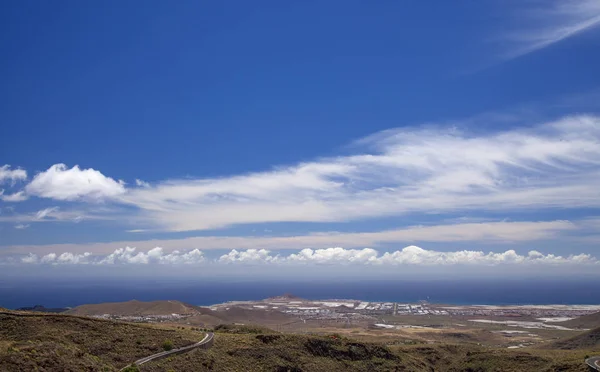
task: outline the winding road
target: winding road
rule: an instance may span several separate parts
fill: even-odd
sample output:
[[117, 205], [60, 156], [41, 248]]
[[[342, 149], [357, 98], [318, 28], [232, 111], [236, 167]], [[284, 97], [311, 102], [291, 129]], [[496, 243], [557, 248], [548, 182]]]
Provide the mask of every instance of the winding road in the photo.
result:
[[[214, 333], [210, 332], [200, 341], [194, 344], [179, 348], [167, 351], [165, 351], [142, 358], [135, 361], [134, 364], [138, 366], [154, 360], [161, 359], [167, 357], [171, 355], [179, 354], [187, 352], [197, 348], [203, 348], [208, 349], [213, 345], [214, 339]], [[122, 371], [131, 365], [131, 364], [122, 368], [120, 371]]]
[[595, 356], [597, 357], [593, 357], [586, 359], [586, 363], [590, 368], [592, 370], [600, 371], [600, 356]]

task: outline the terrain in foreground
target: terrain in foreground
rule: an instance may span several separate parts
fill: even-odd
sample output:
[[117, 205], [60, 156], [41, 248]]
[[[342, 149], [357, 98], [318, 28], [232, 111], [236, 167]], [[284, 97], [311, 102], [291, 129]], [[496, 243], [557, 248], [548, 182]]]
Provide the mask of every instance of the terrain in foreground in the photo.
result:
[[[583, 361], [586, 355], [600, 354], [600, 344], [596, 341], [600, 328], [576, 337], [572, 342], [563, 339], [559, 349], [549, 344], [542, 348], [527, 348], [515, 350], [480, 346], [476, 344], [447, 342], [435, 344], [399, 345], [389, 341], [358, 341], [350, 337], [335, 335], [303, 335], [279, 333], [259, 326], [223, 325], [216, 327], [215, 345], [209, 350], [198, 350], [147, 364], [141, 367], [141, 371], [239, 371], [243, 370], [264, 371], [369, 371], [373, 370], [428, 371], [587, 371]], [[196, 328], [150, 324], [135, 324], [67, 315], [1, 311], [0, 316], [0, 371], [116, 371], [138, 358], [162, 351], [164, 342], [168, 340], [176, 347], [198, 342], [205, 334]], [[576, 338], [583, 336], [585, 342]]]

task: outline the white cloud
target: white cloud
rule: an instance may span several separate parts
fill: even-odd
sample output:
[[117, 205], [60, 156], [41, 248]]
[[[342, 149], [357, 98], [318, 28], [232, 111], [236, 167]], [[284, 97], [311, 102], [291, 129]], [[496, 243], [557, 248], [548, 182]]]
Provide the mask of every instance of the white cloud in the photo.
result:
[[389, 265], [396, 266], [481, 265], [487, 266], [504, 265], [598, 265], [600, 261], [588, 254], [561, 256], [550, 254], [544, 254], [534, 250], [525, 255], [521, 255], [512, 250], [499, 253], [467, 250], [447, 252], [428, 250], [415, 246], [409, 246], [397, 251], [381, 253], [371, 248], [355, 249], [347, 249], [339, 247], [313, 250], [306, 249], [286, 255], [273, 255], [269, 250], [261, 249], [233, 250], [213, 260], [207, 261], [202, 251], [195, 249], [185, 252], [176, 251], [166, 254], [162, 247], [156, 247], [146, 252], [138, 251], [132, 247], [120, 248], [108, 255], [93, 257], [91, 253], [77, 254], [66, 252], [59, 255], [51, 253], [40, 258], [35, 254], [31, 253], [21, 259], [21, 263], [40, 264], [98, 264], [103, 265], [126, 264], [241, 264], [299, 265], [309, 264], [324, 265]]
[[30, 253], [28, 255], [22, 258], [21, 262], [23, 263], [30, 264], [34, 264], [39, 262], [39, 258], [36, 254]]
[[125, 188], [124, 183], [105, 176], [100, 172], [91, 168], [87, 169], [81, 169], [76, 165], [68, 170], [65, 164], [55, 164], [47, 170], [36, 175], [30, 183], [25, 188], [27, 194], [42, 197], [68, 201], [81, 199], [96, 200], [115, 197], [125, 192]]
[[91, 253], [87, 252], [80, 254], [76, 254], [68, 252], [65, 252], [59, 255], [55, 253], [50, 253], [39, 258], [36, 254], [31, 253], [21, 259], [21, 262], [27, 264], [50, 264], [54, 265], [63, 264], [87, 264], [91, 262]]
[[269, 251], [264, 249], [250, 249], [239, 251], [234, 249], [228, 253], [220, 257], [218, 261], [222, 263], [259, 263], [274, 262], [278, 261], [278, 257], [271, 256]]
[[28, 213], [0, 215], [0, 222], [5, 222], [26, 223], [33, 222], [37, 223], [42, 222], [72, 222], [77, 223], [86, 220], [94, 220], [111, 219], [111, 216], [106, 209], [101, 209], [97, 211], [92, 210], [88, 211], [78, 210], [62, 210], [56, 206], [43, 209], [36, 212], [32, 212]]
[[[472, 132], [459, 130], [461, 123], [455, 122], [449, 127], [406, 128], [379, 132], [358, 142], [364, 151], [352, 155], [321, 159], [266, 171], [220, 178], [168, 180], [147, 186], [129, 188], [93, 169], [66, 168], [64, 164], [58, 164], [37, 175], [26, 188], [26, 193], [61, 200], [94, 200], [106, 198], [112, 203], [111, 208], [97, 213], [96, 217], [119, 218], [135, 225], [136, 230], [192, 231], [223, 228], [238, 224], [280, 222], [340, 222], [414, 214], [503, 211], [510, 212], [548, 208], [600, 208], [600, 120], [599, 116], [579, 115], [537, 125], [496, 132]], [[527, 233], [512, 230], [521, 225], [494, 225], [490, 234], [492, 239], [521, 240]], [[446, 237], [478, 234], [480, 239], [487, 239], [483, 231], [445, 232]], [[469, 127], [485, 127], [485, 117], [468, 120]], [[10, 216], [12, 222], [28, 222], [30, 217]], [[235, 245], [227, 248], [265, 248], [257, 246]], [[501, 237], [496, 237], [500, 228], [505, 229]], [[525, 230], [537, 229], [533, 225], [521, 228]], [[117, 209], [116, 203], [128, 207]], [[413, 236], [423, 236], [415, 231], [413, 227]], [[77, 216], [87, 215], [79, 210]], [[543, 237], [544, 230], [535, 235]]]
[[43, 219], [49, 216], [52, 216], [54, 212], [58, 211], [59, 209], [59, 207], [51, 207], [38, 211], [36, 214], [36, 218], [39, 219]]
[[575, 208], [600, 207], [600, 189], [596, 187], [600, 180], [600, 117], [584, 116], [570, 117], [533, 127], [477, 135], [455, 129], [408, 129], [384, 131], [361, 141], [362, 146], [368, 145], [370, 150], [360, 154], [319, 160], [265, 172], [214, 179], [182, 180], [166, 181], [147, 188], [132, 189], [119, 197], [119, 201], [138, 207], [140, 222], [173, 231], [206, 230], [247, 223], [290, 222], [331, 222], [416, 213], [433, 213], [473, 210], [535, 209], [552, 207]]
[[8, 253], [20, 253], [24, 252], [45, 253], [55, 251], [68, 251], [85, 249], [96, 254], [105, 254], [126, 246], [142, 249], [151, 249], [157, 246], [168, 247], [172, 249], [184, 250], [193, 247], [204, 250], [227, 249], [265, 249], [269, 250], [300, 249], [307, 247], [321, 247], [342, 246], [349, 248], [372, 246], [393, 243], [405, 244], [411, 242], [449, 242], [472, 241], [503, 242], [520, 242], [555, 239], [559, 236], [571, 232], [580, 232], [582, 228], [587, 229], [589, 220], [585, 220], [584, 226], [580, 226], [579, 222], [557, 221], [490, 222], [425, 226], [410, 226], [403, 228], [371, 232], [329, 232], [290, 236], [206, 236], [177, 239], [156, 239], [141, 241], [120, 241], [104, 243], [36, 245], [9, 246], [3, 250]]
[[302, 250], [298, 253], [289, 255], [285, 260], [289, 262], [299, 262], [325, 264], [346, 263], [357, 263], [361, 264], [377, 262], [378, 252], [375, 250], [370, 248], [358, 249], [346, 249], [338, 247], [334, 248], [330, 248], [313, 250], [308, 248]]
[[4, 190], [0, 190], [0, 200], [4, 201], [5, 202], [18, 202], [23, 201], [28, 199], [27, 195], [22, 191], [19, 191], [8, 195], [4, 194]]
[[204, 254], [200, 250], [196, 249], [183, 253], [184, 252], [174, 251], [165, 255], [163, 248], [157, 247], [154, 248], [145, 253], [143, 252], [136, 252], [136, 248], [126, 247], [124, 248], [120, 248], [104, 258], [98, 261], [99, 264], [147, 264], [151, 263], [170, 264], [187, 264], [200, 263], [204, 261]]
[[149, 183], [139, 179], [137, 179], [135, 180], [136, 186], [140, 187], [144, 187], [145, 188], [150, 187], [150, 185]]
[[8, 181], [13, 184], [17, 181], [27, 180], [27, 172], [22, 169], [11, 169], [11, 165], [5, 164], [7, 165], [0, 166], [0, 185]]
[[305, 249], [287, 256], [272, 256], [266, 249], [259, 252], [255, 250], [238, 251], [234, 250], [220, 258], [219, 262], [237, 263], [290, 264], [318, 264], [337, 265], [341, 264], [372, 265], [492, 265], [508, 264], [513, 265], [533, 264], [566, 265], [598, 264], [600, 261], [588, 254], [561, 256], [550, 254], [545, 255], [537, 251], [531, 251], [526, 255], [519, 255], [513, 249], [498, 253], [468, 250], [449, 252], [426, 250], [416, 246], [409, 246], [395, 252], [386, 252], [380, 255], [378, 251], [370, 248], [358, 249], [347, 249], [338, 247], [314, 250], [310, 249]]
[[42, 257], [40, 261], [42, 263], [51, 263], [55, 262], [57, 256], [55, 253], [51, 253]]
[[90, 252], [86, 252], [80, 255], [67, 252], [65, 252], [56, 258], [56, 263], [61, 264], [83, 264], [88, 263], [88, 259], [91, 255], [91, 253]]
[[508, 59], [513, 58], [542, 49], [600, 25], [600, 2], [596, 0], [551, 0], [539, 2], [537, 7], [527, 7], [527, 1], [519, 4], [525, 7], [519, 9], [518, 19], [522, 20], [523, 25], [517, 26], [517, 30], [510, 32], [506, 37], [512, 45], [512, 50], [504, 57]]

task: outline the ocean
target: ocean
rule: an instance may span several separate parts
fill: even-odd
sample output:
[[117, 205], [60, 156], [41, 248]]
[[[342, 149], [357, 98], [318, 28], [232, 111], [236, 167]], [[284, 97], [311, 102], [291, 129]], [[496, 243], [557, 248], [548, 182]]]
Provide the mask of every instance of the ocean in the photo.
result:
[[143, 301], [162, 300], [178, 300], [196, 305], [208, 305], [235, 300], [256, 300], [289, 293], [306, 299], [353, 299], [369, 301], [404, 302], [414, 302], [425, 300], [430, 302], [462, 305], [473, 304], [505, 305], [512, 304], [600, 304], [600, 283], [596, 280], [492, 280], [400, 281], [389, 280], [349, 281], [216, 281], [172, 280], [129, 280], [89, 281], [0, 282], [0, 307], [11, 308], [39, 305], [50, 307], [71, 307], [88, 303], [116, 302], [134, 299]]

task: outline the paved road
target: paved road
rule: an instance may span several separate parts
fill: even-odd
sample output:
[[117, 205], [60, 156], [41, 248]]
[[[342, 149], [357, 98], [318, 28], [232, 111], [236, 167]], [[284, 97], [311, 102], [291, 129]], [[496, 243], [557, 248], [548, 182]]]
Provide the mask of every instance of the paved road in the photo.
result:
[[593, 357], [586, 359], [586, 363], [589, 367], [598, 371], [600, 371], [600, 356], [595, 356], [597, 357]]
[[[135, 365], [139, 366], [148, 362], [158, 359], [164, 358], [170, 355], [184, 353], [200, 347], [209, 348], [211, 347], [214, 339], [214, 333], [206, 333], [206, 336], [202, 340], [197, 343], [169, 351], [165, 351], [145, 357], [135, 361]], [[130, 366], [129, 365], [119, 370], [121, 371]]]

